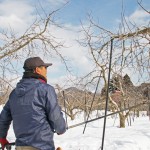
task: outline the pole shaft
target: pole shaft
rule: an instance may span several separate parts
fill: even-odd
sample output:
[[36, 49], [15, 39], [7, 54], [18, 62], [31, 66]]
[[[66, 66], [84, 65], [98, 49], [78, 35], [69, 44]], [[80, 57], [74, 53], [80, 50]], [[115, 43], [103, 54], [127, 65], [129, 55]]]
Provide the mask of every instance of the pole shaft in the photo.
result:
[[103, 129], [102, 141], [101, 150], [103, 150], [104, 144], [105, 133], [106, 123], [107, 114], [108, 104], [109, 91], [110, 79], [111, 68], [112, 56], [113, 43], [113, 39], [111, 39], [111, 43], [110, 54], [109, 67], [108, 80], [107, 91], [106, 95], [107, 93], [106, 98], [105, 112], [104, 122]]

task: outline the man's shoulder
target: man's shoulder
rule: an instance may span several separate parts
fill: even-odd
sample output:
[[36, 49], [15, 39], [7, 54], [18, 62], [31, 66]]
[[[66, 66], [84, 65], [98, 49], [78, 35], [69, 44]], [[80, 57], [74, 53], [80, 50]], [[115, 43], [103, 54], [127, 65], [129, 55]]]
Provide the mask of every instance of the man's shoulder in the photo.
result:
[[43, 91], [45, 94], [45, 92], [49, 95], [50, 94], [51, 95], [55, 95], [56, 93], [54, 87], [52, 85], [45, 83], [41, 83], [39, 86], [39, 91]]
[[47, 83], [40, 83], [39, 87], [40, 85], [40, 87], [46, 89], [44, 88], [49, 89], [53, 89], [55, 88], [51, 85]]

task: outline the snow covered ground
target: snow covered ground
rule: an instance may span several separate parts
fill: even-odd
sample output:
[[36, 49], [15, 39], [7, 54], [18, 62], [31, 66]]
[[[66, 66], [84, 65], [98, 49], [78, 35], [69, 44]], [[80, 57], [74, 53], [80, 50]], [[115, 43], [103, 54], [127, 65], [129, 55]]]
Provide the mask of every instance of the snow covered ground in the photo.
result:
[[[141, 115], [139, 118], [135, 118], [134, 123], [132, 119], [132, 125], [128, 127], [128, 123], [126, 123], [126, 128], [118, 128], [119, 122], [118, 118], [114, 117], [115, 118], [109, 117], [107, 119], [105, 134], [104, 150], [150, 150], [150, 122], [149, 118], [145, 115]], [[83, 133], [84, 125], [73, 128], [68, 130], [65, 134], [61, 135], [59, 135], [55, 134], [54, 138], [56, 147], [60, 146], [64, 150], [101, 150], [101, 144], [103, 128], [103, 119], [101, 119], [87, 124], [87, 126], [84, 135]], [[77, 115], [74, 121], [70, 121], [68, 117], [68, 124], [69, 126], [84, 121], [83, 118], [83, 114], [78, 114], [80, 115]], [[8, 134], [8, 140], [12, 142], [16, 139], [15, 138], [13, 131], [12, 126], [11, 127]], [[96, 114], [93, 113], [93, 119]]]
[[[105, 133], [105, 135], [104, 150], [150, 150], [150, 122], [148, 117], [146, 116], [140, 116], [139, 118], [135, 118], [135, 119], [134, 123], [132, 120], [132, 126], [128, 126], [128, 122], [126, 128], [118, 128], [119, 122], [118, 118], [114, 119], [115, 118], [108, 117], [107, 122]], [[103, 119], [102, 119], [95, 121], [88, 124], [84, 134], [83, 133], [84, 125], [80, 126], [70, 129], [63, 135], [59, 136], [55, 135], [55, 142], [56, 146], [60, 146], [65, 150], [100, 150], [102, 137], [103, 127]], [[79, 122], [83, 120], [79, 117], [73, 122], [77, 124], [77, 119]]]

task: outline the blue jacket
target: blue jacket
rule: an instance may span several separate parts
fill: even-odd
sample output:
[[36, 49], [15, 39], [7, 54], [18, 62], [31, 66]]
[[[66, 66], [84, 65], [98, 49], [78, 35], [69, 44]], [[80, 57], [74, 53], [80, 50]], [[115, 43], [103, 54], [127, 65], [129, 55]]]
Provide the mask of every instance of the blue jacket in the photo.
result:
[[13, 125], [14, 131], [16, 138], [16, 145], [19, 146], [32, 146], [38, 149], [43, 150], [55, 150], [53, 139], [54, 132], [61, 134], [65, 132], [66, 130], [66, 126], [60, 106], [58, 105], [57, 98], [55, 91], [53, 87], [45, 83], [42, 83], [40, 80], [32, 78], [25, 78], [27, 79], [22, 79], [17, 85], [17, 86], [12, 92], [10, 95], [9, 99], [3, 109], [0, 116], [0, 137], [6, 137], [11, 122], [13, 119]]

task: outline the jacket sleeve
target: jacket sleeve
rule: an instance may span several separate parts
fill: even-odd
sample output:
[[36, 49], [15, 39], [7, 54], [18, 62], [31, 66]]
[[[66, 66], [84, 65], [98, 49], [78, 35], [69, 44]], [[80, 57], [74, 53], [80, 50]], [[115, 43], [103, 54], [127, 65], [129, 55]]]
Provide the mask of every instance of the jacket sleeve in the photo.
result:
[[3, 108], [3, 109], [0, 115], [0, 138], [6, 138], [8, 130], [12, 120], [12, 118], [10, 110], [9, 101], [7, 101], [7, 102]]
[[63, 112], [62, 114], [61, 109], [59, 105], [58, 104], [57, 96], [53, 87], [49, 87], [48, 89], [47, 96], [46, 106], [46, 110], [48, 117], [49, 122], [51, 126], [51, 128], [59, 134], [63, 134], [66, 130], [66, 123], [63, 117]]

